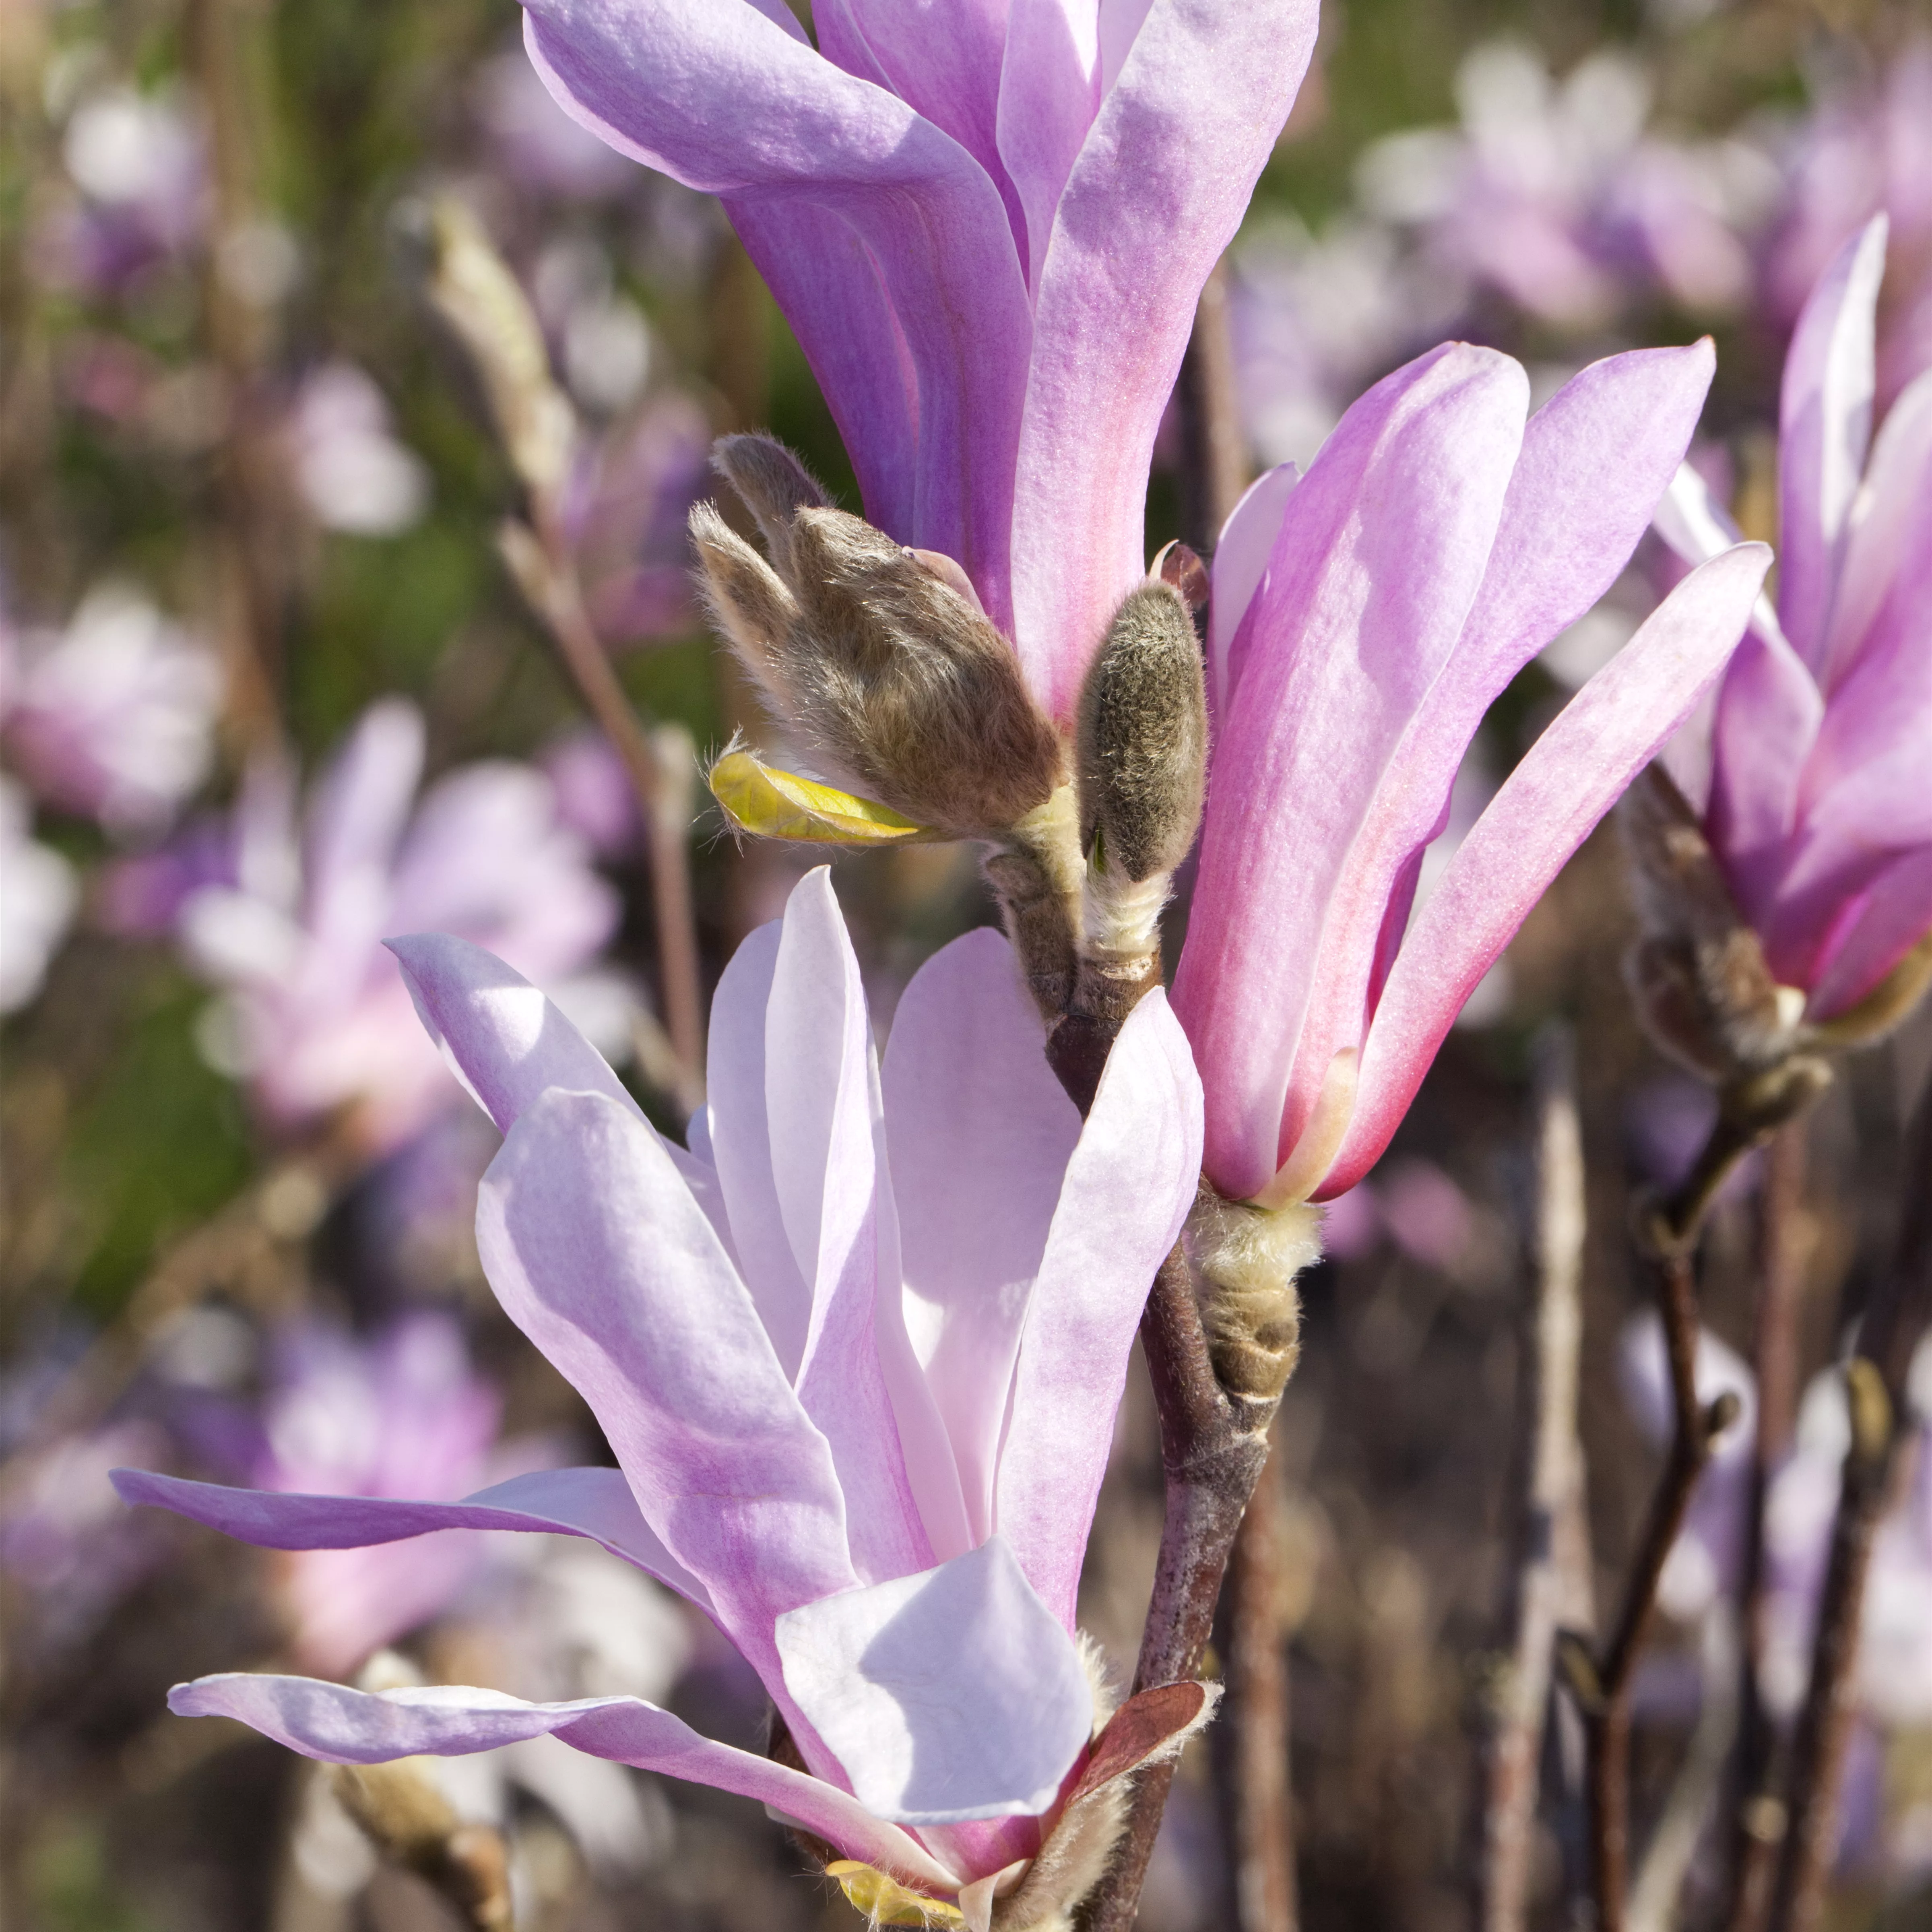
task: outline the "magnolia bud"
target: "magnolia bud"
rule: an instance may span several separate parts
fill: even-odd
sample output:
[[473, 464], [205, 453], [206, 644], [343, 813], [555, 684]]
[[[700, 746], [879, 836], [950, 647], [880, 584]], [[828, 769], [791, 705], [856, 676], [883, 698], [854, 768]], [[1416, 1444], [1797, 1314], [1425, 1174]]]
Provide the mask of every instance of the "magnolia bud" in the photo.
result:
[[1189, 1258], [1201, 1280], [1202, 1313], [1216, 1374], [1223, 1386], [1235, 1395], [1270, 1403], [1278, 1399], [1299, 1358], [1300, 1306], [1296, 1277], [1320, 1257], [1321, 1208], [1303, 1202], [1271, 1210], [1225, 1199], [1204, 1184], [1186, 1223], [1184, 1237]]

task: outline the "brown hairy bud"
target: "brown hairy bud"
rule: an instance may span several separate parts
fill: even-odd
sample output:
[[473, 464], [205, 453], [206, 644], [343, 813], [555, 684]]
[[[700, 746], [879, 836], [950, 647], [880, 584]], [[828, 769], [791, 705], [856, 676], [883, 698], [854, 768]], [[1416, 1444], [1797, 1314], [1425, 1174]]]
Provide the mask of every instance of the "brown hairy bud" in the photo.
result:
[[1012, 646], [985, 617], [956, 565], [906, 549], [858, 518], [828, 506], [824, 493], [788, 452], [764, 437], [734, 436], [720, 446], [716, 461], [759, 523], [768, 557], [732, 533], [712, 506], [698, 506], [691, 520], [710, 603], [720, 627], [764, 691], [778, 718], [837, 772], [906, 818], [953, 836], [1004, 839], [1015, 825], [1045, 806], [1065, 777], [1060, 740], [1026, 688]]
[[1225, 1199], [1203, 1183], [1184, 1232], [1187, 1252], [1199, 1280], [1202, 1312], [1216, 1377], [1232, 1394], [1270, 1404], [1278, 1399], [1299, 1358], [1300, 1304], [1296, 1282], [1299, 1273], [1320, 1257], [1322, 1209], [1304, 1202], [1270, 1210]]

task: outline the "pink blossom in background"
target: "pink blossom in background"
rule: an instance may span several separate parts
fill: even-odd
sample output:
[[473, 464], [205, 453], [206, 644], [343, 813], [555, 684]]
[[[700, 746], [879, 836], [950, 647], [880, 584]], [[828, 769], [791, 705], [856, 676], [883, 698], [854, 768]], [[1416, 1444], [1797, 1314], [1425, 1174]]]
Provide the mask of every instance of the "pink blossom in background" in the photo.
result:
[[1880, 404], [1892, 403], [1917, 374], [1932, 367], [1932, 38], [1922, 35], [1908, 42], [1880, 74], [1831, 92], [1796, 138], [1786, 158], [1787, 206], [1769, 254], [1768, 290], [1781, 320], [1796, 318], [1839, 252], [1880, 212], [1891, 222], [1891, 259], [1880, 316], [1876, 392]]
[[543, 752], [538, 762], [552, 784], [560, 820], [580, 836], [601, 860], [618, 860], [635, 851], [641, 826], [635, 790], [622, 760], [600, 730], [586, 725], [566, 734]]
[[164, 830], [210, 770], [224, 680], [214, 652], [125, 586], [98, 586], [82, 602], [63, 632], [0, 632], [0, 754], [46, 805], [95, 818], [117, 836], [152, 836]]
[[[554, 986], [580, 981], [616, 925], [617, 895], [594, 871], [583, 840], [560, 822], [550, 782], [534, 768], [503, 760], [472, 764], [448, 773], [417, 798], [424, 754], [422, 721], [412, 705], [392, 698], [369, 709], [314, 788], [299, 821], [288, 775], [264, 768], [252, 774], [227, 827], [226, 877], [212, 884], [184, 863], [172, 922], [190, 964], [224, 994], [203, 1042], [236, 1076], [270, 1126], [289, 1133], [340, 1113], [358, 1142], [372, 1154], [394, 1148], [456, 1098], [457, 1089], [417, 1025], [404, 982], [382, 941], [395, 934], [430, 926], [476, 938]], [[123, 900], [158, 910], [170, 880], [151, 876], [122, 885]]]
[[636, 183], [635, 170], [611, 147], [578, 124], [556, 104], [519, 46], [491, 59], [477, 73], [473, 90], [475, 112], [513, 180], [568, 201], [594, 202], [616, 199]]
[[80, 890], [71, 866], [61, 854], [31, 837], [32, 806], [26, 794], [10, 781], [0, 776], [0, 1016], [17, 1010], [32, 1001], [42, 986], [47, 965], [68, 928], [78, 901]]
[[1084, 670], [1120, 600], [1144, 574], [1144, 492], [1152, 450], [1204, 280], [1235, 230], [1306, 70], [1316, 21], [1312, 0], [1169, 0], [994, 10], [961, 3], [908, 9], [885, 0], [830, 0], [814, 10], [817, 50], [780, 0], [538, 0], [526, 11], [526, 42], [536, 68], [568, 112], [614, 147], [694, 188], [717, 194], [809, 358], [856, 470], [868, 519], [901, 541], [958, 560], [1049, 711], [1070, 717]]
[[1752, 262], [1738, 231], [1748, 232], [1768, 208], [1776, 190], [1775, 171], [1743, 142], [1679, 145], [1646, 133], [1651, 88], [1641, 67], [1628, 56], [1609, 50], [1589, 56], [1557, 84], [1537, 53], [1511, 40], [1479, 46], [1465, 58], [1456, 80], [1460, 129], [1420, 130], [1385, 138], [1365, 151], [1358, 171], [1358, 194], [1372, 217], [1418, 229], [1441, 272], [1492, 287], [1527, 313], [1561, 328], [1596, 328], [1657, 291], [1694, 311], [1722, 314], [1739, 307], [1752, 289]]
[[1174, 997], [1202, 1072], [1207, 1107], [1206, 1174], [1224, 1195], [1275, 1204], [1345, 1192], [1381, 1155], [1449, 1026], [1558, 868], [1712, 683], [1742, 630], [1770, 557], [1762, 545], [1739, 545], [1690, 577], [1547, 728], [1468, 829], [1419, 910], [1414, 908], [1428, 849], [1450, 822], [1457, 777], [1485, 710], [1529, 658], [1590, 608], [1622, 570], [1688, 442], [1714, 365], [1708, 344], [1616, 356], [1585, 370], [1532, 418], [1523, 370], [1494, 351], [1448, 344], [1397, 370], [1352, 406], [1303, 478], [1285, 466], [1255, 484], [1224, 529], [1214, 561], [1208, 697], [1216, 723], [1199, 869]]
[[711, 1024], [709, 1105], [692, 1121], [688, 1152], [660, 1139], [588, 1043], [533, 988], [477, 948], [441, 937], [398, 943], [425, 1018], [507, 1138], [482, 1188], [478, 1230], [486, 1270], [506, 1309], [588, 1400], [622, 1467], [526, 1477], [454, 1505], [278, 1497], [123, 1473], [122, 1490], [272, 1546], [338, 1547], [461, 1525], [585, 1534], [662, 1580], [708, 1615], [758, 1672], [809, 1772], [706, 1740], [651, 1703], [616, 1696], [544, 1704], [456, 1688], [365, 1696], [300, 1678], [226, 1676], [177, 1688], [177, 1711], [232, 1714], [308, 1754], [340, 1762], [465, 1753], [548, 1732], [586, 1751], [758, 1797], [850, 1856], [944, 1898], [1031, 1854], [1095, 1727], [1094, 1697], [1072, 1634], [1081, 1564], [1146, 1285], [1189, 1211], [1199, 1165], [1199, 1089], [1184, 1038], [1158, 991], [1127, 1022], [1084, 1125], [1044, 1064], [1043, 1030], [1003, 936], [982, 928], [944, 949], [906, 988], [882, 1064], [874, 1054], [856, 962], [822, 868], [736, 953], [718, 989]]
[[[1932, 730], [1932, 370], [1916, 380], [1893, 404], [1874, 436], [1875, 311], [1886, 253], [1886, 219], [1878, 216], [1840, 250], [1799, 317], [1781, 390], [1778, 608], [1762, 601], [1722, 685], [1708, 742], [1673, 747], [1672, 770], [1696, 808], [1744, 920], [1756, 930], [1777, 981], [1804, 994], [1804, 1016], [1816, 1022], [1840, 1016], [1872, 992], [1932, 926], [1932, 796], [1924, 782]], [[1658, 512], [1658, 531], [1684, 560], [1695, 563], [1736, 541], [1736, 529], [1698, 475], [1686, 466]]]
[[371, 377], [356, 365], [338, 361], [314, 369], [301, 381], [290, 407], [284, 431], [296, 485], [311, 513], [324, 527], [355, 534], [380, 536], [397, 534], [420, 521], [429, 501], [430, 479], [424, 463], [395, 437], [388, 403]]

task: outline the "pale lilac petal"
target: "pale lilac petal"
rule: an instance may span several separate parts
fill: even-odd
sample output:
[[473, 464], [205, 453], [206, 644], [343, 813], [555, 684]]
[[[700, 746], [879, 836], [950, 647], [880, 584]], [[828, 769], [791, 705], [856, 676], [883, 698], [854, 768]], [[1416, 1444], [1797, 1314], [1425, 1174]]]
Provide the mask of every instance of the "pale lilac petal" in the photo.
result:
[[1288, 500], [1265, 582], [1246, 619], [1255, 634], [1211, 770], [1200, 867], [1174, 1000], [1202, 1067], [1209, 1102], [1207, 1173], [1226, 1194], [1245, 1199], [1266, 1185], [1301, 1128], [1311, 1095], [1289, 1109], [1290, 1079], [1323, 946], [1325, 914], [1388, 761], [1456, 644], [1484, 572], [1523, 434], [1528, 383], [1519, 365], [1493, 351], [1450, 344], [1396, 371], [1353, 405]]
[[1000, 159], [1024, 212], [1028, 285], [1036, 289], [1060, 197], [1100, 103], [1101, 85], [1098, 9], [1094, 0], [1011, 0], [998, 100], [997, 135]]
[[1835, 936], [1812, 989], [1806, 1017], [1820, 1022], [1844, 1012], [1872, 992], [1932, 929], [1932, 849], [1922, 848], [1892, 860], [1871, 884], [1854, 915]]
[[1004, 935], [983, 928], [952, 942], [920, 968], [900, 998], [885, 1054], [883, 1079], [888, 1150], [898, 1218], [908, 1328], [948, 1436], [963, 1504], [962, 1548], [982, 1541], [992, 1532], [995, 1469], [1028, 1303], [1081, 1127], [1078, 1114], [1046, 1064], [1043, 1028]]
[[1888, 222], [1876, 214], [1839, 251], [1803, 308], [1787, 353], [1780, 401], [1779, 613], [1786, 634], [1815, 674], [1822, 665], [1846, 528], [1865, 461], [1871, 429], [1878, 293], [1884, 270]]
[[1040, 1596], [1071, 1631], [1080, 1573], [1137, 1324], [1154, 1274], [1178, 1235], [1195, 1197], [1202, 1162], [1202, 1086], [1186, 1040], [1162, 992], [1155, 989], [1135, 1010], [1116, 1042], [1070, 1165], [1026, 1316], [997, 1485], [996, 1522]]
[[1200, 289], [1234, 234], [1294, 98], [1313, 47], [1317, 14], [1313, 0], [1155, 0], [1089, 130], [1060, 199], [1035, 287], [1034, 351], [1018, 446], [1012, 512], [1013, 632], [1030, 684], [1056, 717], [1070, 717], [1084, 670], [1118, 603], [1144, 573], [1145, 487], [1155, 435], [1190, 335]]
[[853, 1564], [861, 1581], [870, 1584], [928, 1568], [934, 1556], [912, 1496], [876, 1340], [875, 1313], [880, 1291], [878, 1197], [883, 1178], [878, 1155], [872, 1042], [862, 983], [826, 868], [819, 867], [799, 882], [788, 903], [765, 1020], [765, 1100], [776, 1193], [795, 1258], [813, 1282], [811, 1318], [795, 1383], [800, 1403], [828, 1441], [845, 1504]]
[[402, 699], [387, 699], [370, 706], [324, 773], [306, 814], [304, 862], [307, 923], [338, 944], [363, 944], [377, 936], [386, 911], [389, 865], [407, 820], [423, 764], [425, 728], [417, 707]]
[[1345, 1142], [1318, 1192], [1338, 1194], [1360, 1179], [1387, 1145], [1457, 1012], [1552, 879], [1636, 775], [1690, 713], [1736, 645], [1772, 560], [1766, 546], [1747, 543], [1699, 568], [1682, 583], [1613, 660], [1593, 677], [1532, 747], [1461, 846], [1407, 934], [1370, 1030], [1363, 1059], [1356, 1110]]
[[845, 1767], [858, 1801], [876, 1816], [914, 1825], [938, 1825], [1046, 1811], [1094, 1729], [1094, 1698], [1078, 1649], [1034, 1588], [1002, 1537], [935, 1568], [803, 1606], [780, 1618], [776, 1640], [790, 1694]]
[[705, 1738], [670, 1714], [640, 1699], [616, 1696], [535, 1705], [494, 1690], [444, 1684], [369, 1693], [307, 1678], [234, 1673], [202, 1678], [171, 1690], [169, 1707], [178, 1714], [230, 1717], [301, 1754], [327, 1763], [379, 1763], [411, 1755], [458, 1756], [498, 1748], [535, 1736], [552, 1734], [589, 1754], [748, 1796], [790, 1816], [849, 1855], [920, 1885], [951, 1890], [959, 1880], [900, 1828], [874, 1817], [838, 1787], [769, 1760]]
[[1243, 624], [1264, 579], [1289, 493], [1300, 478], [1296, 465], [1286, 462], [1268, 472], [1248, 488], [1220, 532], [1212, 560], [1212, 586], [1207, 652], [1208, 695], [1213, 717], [1225, 718], [1238, 684], [1244, 653], [1240, 648], [1253, 634]]
[[858, 1583], [847, 1552], [844, 1506], [829, 1448], [794, 1396], [748, 1294], [657, 1137], [628, 1112], [602, 1095], [550, 1091], [520, 1117], [479, 1190], [477, 1236], [485, 1271], [506, 1310], [585, 1399], [615, 1452], [645, 1518], [672, 1554], [706, 1586], [719, 1622], [777, 1696], [781, 1690], [770, 1630], [782, 1612]]
[[127, 1468], [110, 1472], [116, 1491], [129, 1504], [164, 1508], [256, 1546], [294, 1551], [363, 1548], [450, 1528], [539, 1532], [583, 1536], [643, 1569], [707, 1612], [710, 1601], [701, 1582], [670, 1556], [644, 1520], [620, 1470], [579, 1467], [518, 1475], [458, 1502], [422, 1502], [363, 1496], [329, 1496], [240, 1489]]
[[[912, 526], [888, 528], [904, 542], [950, 554], [964, 566], [996, 623], [1007, 619], [1010, 487], [1032, 328], [1020, 262], [1000, 194], [983, 170], [956, 141], [886, 90], [846, 74], [742, 0], [542, 0], [529, 10], [526, 42], [539, 72], [568, 112], [623, 152], [727, 202], [755, 262], [790, 303], [790, 320], [847, 428], [864, 419], [868, 406], [850, 383], [866, 374], [846, 352], [851, 326], [884, 290], [916, 373], [916, 451]], [[862, 243], [877, 284], [854, 288], [850, 249], [820, 254], [827, 216], [844, 222]], [[785, 212], [795, 206], [808, 213], [805, 255]]]

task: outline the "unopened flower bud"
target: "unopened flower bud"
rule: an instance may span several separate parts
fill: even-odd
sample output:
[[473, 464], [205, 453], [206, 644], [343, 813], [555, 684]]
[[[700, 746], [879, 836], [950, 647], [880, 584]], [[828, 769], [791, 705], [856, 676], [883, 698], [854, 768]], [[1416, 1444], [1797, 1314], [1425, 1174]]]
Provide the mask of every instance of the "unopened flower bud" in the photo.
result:
[[1320, 1258], [1321, 1209], [1304, 1202], [1271, 1210], [1223, 1198], [1203, 1184], [1184, 1234], [1187, 1252], [1201, 1282], [1202, 1312], [1215, 1372], [1224, 1387], [1235, 1395], [1271, 1404], [1278, 1399], [1298, 1359], [1300, 1339], [1299, 1273]]

